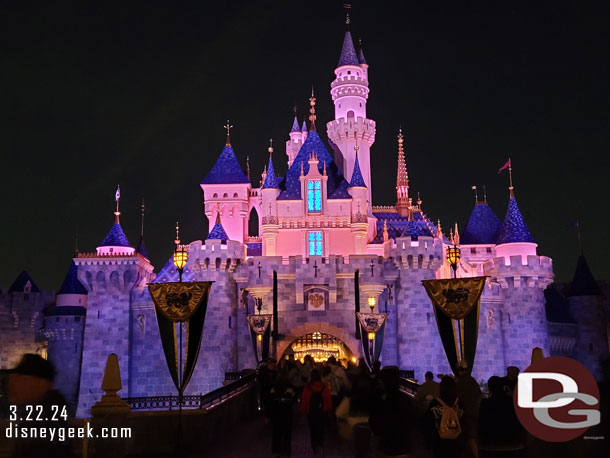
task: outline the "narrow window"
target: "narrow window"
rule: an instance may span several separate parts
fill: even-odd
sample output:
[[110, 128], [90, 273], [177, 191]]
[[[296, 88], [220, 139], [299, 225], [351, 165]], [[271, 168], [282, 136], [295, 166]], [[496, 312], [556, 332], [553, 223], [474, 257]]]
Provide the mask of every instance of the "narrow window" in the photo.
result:
[[321, 212], [321, 182], [318, 180], [307, 181], [307, 208], [308, 212], [318, 213]]
[[318, 232], [308, 232], [308, 255], [313, 256], [323, 256], [323, 241], [322, 232], [316, 231]]
[[476, 247], [472, 247], [471, 250], [471, 254], [476, 254]]

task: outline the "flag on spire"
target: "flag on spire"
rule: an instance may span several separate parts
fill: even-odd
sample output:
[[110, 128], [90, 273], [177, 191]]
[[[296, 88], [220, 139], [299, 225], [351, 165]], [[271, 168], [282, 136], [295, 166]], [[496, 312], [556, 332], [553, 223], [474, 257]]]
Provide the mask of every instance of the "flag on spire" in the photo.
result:
[[499, 169], [498, 174], [504, 170], [511, 167], [511, 159], [509, 158], [507, 162]]
[[115, 193], [115, 201], [119, 201], [120, 197], [120, 189], [119, 185], [117, 185], [117, 189]]

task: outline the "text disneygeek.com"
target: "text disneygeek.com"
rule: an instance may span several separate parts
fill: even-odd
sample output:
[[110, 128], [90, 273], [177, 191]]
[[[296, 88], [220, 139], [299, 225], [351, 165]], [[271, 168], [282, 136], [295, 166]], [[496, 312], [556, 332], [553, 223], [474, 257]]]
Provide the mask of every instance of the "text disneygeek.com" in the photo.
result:
[[11, 423], [5, 430], [5, 438], [10, 439], [43, 439], [62, 442], [68, 439], [81, 438], [110, 438], [114, 439], [119, 438], [126, 439], [131, 438], [131, 428], [125, 427], [121, 428], [115, 427], [111, 428], [103, 427], [96, 431], [89, 423], [81, 427], [67, 427], [60, 426], [56, 427], [36, 426], [23, 426]]

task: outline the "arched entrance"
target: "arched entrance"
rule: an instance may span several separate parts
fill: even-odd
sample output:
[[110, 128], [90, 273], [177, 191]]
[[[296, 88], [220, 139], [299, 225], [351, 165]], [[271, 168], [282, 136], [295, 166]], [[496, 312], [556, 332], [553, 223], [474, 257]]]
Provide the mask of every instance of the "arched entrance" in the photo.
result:
[[330, 334], [315, 331], [304, 335], [296, 339], [287, 346], [282, 356], [286, 357], [293, 354], [295, 360], [296, 359], [303, 361], [306, 355], [310, 355], [316, 362], [323, 362], [332, 356], [338, 361], [350, 361], [354, 356], [348, 346], [340, 339]]

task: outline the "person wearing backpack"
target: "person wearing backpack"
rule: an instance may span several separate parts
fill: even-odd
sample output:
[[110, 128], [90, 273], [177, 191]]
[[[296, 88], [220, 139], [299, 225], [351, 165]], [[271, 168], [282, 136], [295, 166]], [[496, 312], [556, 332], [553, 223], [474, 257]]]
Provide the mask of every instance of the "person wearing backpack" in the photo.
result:
[[463, 416], [463, 409], [457, 394], [457, 385], [452, 377], [447, 376], [442, 378], [439, 388], [439, 396], [435, 398], [430, 402], [428, 411], [426, 415], [426, 423], [428, 428], [432, 429], [434, 437], [433, 450], [435, 458], [456, 458], [460, 456], [460, 438], [462, 431], [461, 421]]
[[332, 403], [330, 389], [328, 385], [322, 381], [320, 371], [314, 368], [311, 372], [310, 381], [305, 386], [303, 390], [301, 402], [301, 409], [308, 417], [312, 447], [314, 454], [320, 453], [324, 442], [324, 430], [328, 414], [332, 412]]

